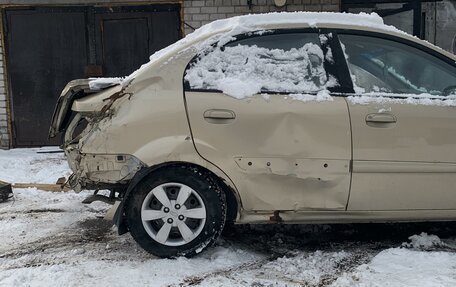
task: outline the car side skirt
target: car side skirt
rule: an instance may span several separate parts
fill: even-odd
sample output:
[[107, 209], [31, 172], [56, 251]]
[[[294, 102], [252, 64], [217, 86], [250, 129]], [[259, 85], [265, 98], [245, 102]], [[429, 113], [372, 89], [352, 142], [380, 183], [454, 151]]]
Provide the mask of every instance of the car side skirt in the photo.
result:
[[327, 224], [350, 223], [376, 223], [399, 222], [415, 222], [438, 221], [456, 221], [456, 210], [404, 210], [400, 211], [305, 211], [301, 212], [291, 211], [275, 211], [251, 212], [241, 211], [240, 216], [235, 224], [271, 224], [275, 223], [292, 224]]

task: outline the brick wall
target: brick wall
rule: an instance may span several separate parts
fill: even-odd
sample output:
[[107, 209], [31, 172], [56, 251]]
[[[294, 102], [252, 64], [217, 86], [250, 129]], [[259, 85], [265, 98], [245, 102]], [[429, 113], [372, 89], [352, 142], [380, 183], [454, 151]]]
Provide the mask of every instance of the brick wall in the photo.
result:
[[4, 36], [0, 33], [0, 148], [9, 148], [9, 137], [8, 128], [7, 103], [7, 98], [5, 84], [4, 61], [4, 54], [2, 44], [3, 42], [1, 38]]
[[[183, 6], [184, 8], [184, 21], [193, 28], [197, 28], [214, 20], [226, 18], [234, 16], [252, 13], [262, 13], [278, 11], [333, 11], [337, 12], [340, 11], [340, 0], [287, 0], [286, 5], [279, 8], [274, 5], [274, 0], [252, 0], [253, 5], [251, 11], [247, 4], [247, 0], [184, 0]], [[185, 34], [191, 33], [194, 30], [185, 24]]]

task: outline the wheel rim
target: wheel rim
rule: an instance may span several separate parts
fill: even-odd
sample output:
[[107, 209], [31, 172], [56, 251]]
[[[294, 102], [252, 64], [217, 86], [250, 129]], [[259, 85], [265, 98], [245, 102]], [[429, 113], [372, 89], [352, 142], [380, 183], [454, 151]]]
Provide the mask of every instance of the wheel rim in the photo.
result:
[[146, 231], [152, 239], [164, 245], [171, 246], [180, 246], [188, 243], [195, 239], [201, 232], [204, 227], [206, 220], [206, 207], [200, 195], [187, 185], [179, 183], [166, 183], [153, 188], [148, 194], [143, 202], [141, 209], [141, 217], [142, 223]]

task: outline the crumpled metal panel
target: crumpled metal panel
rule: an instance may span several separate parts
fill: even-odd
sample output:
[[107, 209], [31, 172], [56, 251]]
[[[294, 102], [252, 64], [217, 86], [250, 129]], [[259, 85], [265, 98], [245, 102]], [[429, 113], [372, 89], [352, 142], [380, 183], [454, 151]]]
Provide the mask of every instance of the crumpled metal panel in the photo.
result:
[[[186, 92], [189, 117], [196, 147], [202, 156], [224, 170], [237, 186], [245, 210], [345, 210], [348, 199], [350, 184], [351, 137], [348, 111], [344, 98], [334, 97], [332, 101], [298, 101], [284, 95], [270, 95], [267, 99], [260, 95], [244, 99], [236, 99], [221, 93]], [[236, 119], [221, 120], [217, 122], [209, 121], [204, 118], [204, 112], [213, 109], [233, 111]]]

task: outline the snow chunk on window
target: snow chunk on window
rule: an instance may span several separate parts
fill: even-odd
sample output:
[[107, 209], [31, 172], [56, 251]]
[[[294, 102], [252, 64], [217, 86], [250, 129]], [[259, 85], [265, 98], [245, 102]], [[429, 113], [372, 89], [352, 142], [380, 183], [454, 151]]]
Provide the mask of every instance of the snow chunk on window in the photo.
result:
[[309, 43], [300, 48], [293, 48], [289, 50], [261, 48], [255, 45], [251, 46], [240, 45], [222, 48], [217, 47], [207, 55], [203, 56], [186, 71], [185, 79], [193, 89], [219, 90], [230, 96], [240, 99], [265, 91], [297, 93], [304, 92], [316, 92], [337, 84], [335, 80], [329, 81], [323, 66], [323, 52], [317, 44]]

